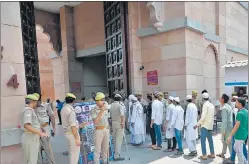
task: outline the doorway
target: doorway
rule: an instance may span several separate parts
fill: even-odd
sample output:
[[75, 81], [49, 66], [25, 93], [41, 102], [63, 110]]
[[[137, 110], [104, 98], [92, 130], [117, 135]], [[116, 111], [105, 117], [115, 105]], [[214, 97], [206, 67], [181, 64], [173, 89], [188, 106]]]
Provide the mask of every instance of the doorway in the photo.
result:
[[108, 92], [107, 79], [106, 63], [106, 59], [105, 54], [103, 54], [96, 56], [84, 57], [83, 60], [83, 64], [84, 80], [84, 84], [83, 88], [84, 96], [87, 98], [85, 99], [91, 98], [92, 93], [101, 92], [106, 93]]

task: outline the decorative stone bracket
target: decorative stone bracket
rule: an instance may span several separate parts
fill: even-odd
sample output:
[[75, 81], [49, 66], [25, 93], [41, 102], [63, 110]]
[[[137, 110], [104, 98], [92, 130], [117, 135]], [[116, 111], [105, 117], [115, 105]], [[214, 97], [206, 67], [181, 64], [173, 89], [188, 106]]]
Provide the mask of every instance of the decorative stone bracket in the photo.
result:
[[147, 2], [146, 8], [147, 7], [149, 9], [150, 15], [150, 20], [153, 25], [158, 31], [162, 30], [164, 19], [164, 5], [163, 3], [165, 2]]

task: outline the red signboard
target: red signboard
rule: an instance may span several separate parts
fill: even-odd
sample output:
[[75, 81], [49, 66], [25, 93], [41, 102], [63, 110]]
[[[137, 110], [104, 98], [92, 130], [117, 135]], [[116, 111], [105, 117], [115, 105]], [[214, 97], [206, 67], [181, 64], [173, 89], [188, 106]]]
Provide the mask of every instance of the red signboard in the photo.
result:
[[147, 84], [150, 85], [158, 85], [158, 74], [156, 69], [155, 71], [151, 71], [147, 72]]

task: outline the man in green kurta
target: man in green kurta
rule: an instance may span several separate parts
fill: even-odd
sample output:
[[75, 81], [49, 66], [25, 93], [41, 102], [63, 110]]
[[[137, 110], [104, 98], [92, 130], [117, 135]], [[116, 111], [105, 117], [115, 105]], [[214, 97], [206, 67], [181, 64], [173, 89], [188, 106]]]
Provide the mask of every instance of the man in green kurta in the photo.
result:
[[228, 105], [229, 98], [228, 95], [224, 94], [223, 94], [220, 99], [222, 114], [221, 112], [222, 120], [222, 140], [223, 146], [222, 153], [217, 155], [218, 157], [225, 158], [225, 156], [227, 148], [227, 146], [231, 155], [232, 149], [232, 145], [230, 142], [229, 144], [226, 142], [229, 136], [231, 131], [232, 131], [233, 126], [232, 125], [232, 109], [230, 105]]

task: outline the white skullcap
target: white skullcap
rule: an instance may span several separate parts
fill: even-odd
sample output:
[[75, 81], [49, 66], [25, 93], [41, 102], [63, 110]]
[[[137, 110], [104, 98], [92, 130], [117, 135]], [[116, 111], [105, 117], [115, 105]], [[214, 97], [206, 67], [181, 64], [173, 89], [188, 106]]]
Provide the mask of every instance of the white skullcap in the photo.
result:
[[154, 94], [154, 96], [159, 96], [160, 94], [160, 92], [156, 91], [152, 94]]
[[202, 96], [202, 98], [207, 99], [209, 98], [209, 94], [207, 93], [203, 93]]
[[231, 98], [238, 99], [238, 96], [231, 96], [233, 97]]
[[134, 101], [138, 101], [137, 97], [133, 96], [132, 96], [131, 100]]
[[115, 94], [114, 98], [115, 96], [117, 99], [117, 97], [121, 98], [123, 97], [119, 94]]
[[186, 100], [192, 100], [192, 98], [193, 100], [192, 95], [187, 95], [186, 98]]
[[174, 97], [170, 96], [169, 95], [169, 100], [173, 101], [174, 99]]
[[175, 101], [179, 103], [180, 102], [180, 98], [179, 97], [175, 97], [174, 100]]
[[128, 99], [131, 101], [133, 99], [131, 98], [135, 96], [131, 94], [132, 95], [129, 95]]

